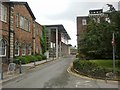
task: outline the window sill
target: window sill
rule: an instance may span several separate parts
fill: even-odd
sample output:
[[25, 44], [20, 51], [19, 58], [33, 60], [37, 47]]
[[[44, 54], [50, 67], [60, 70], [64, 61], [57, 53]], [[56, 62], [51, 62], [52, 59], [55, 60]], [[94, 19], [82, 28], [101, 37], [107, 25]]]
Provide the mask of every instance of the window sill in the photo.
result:
[[0, 55], [0, 57], [6, 57], [6, 55]]
[[25, 56], [27, 54], [22, 54], [22, 56]]
[[14, 56], [18, 56], [20, 55], [16, 55]]
[[0, 21], [4, 22], [2, 23], [7, 23], [7, 21], [1, 20]]

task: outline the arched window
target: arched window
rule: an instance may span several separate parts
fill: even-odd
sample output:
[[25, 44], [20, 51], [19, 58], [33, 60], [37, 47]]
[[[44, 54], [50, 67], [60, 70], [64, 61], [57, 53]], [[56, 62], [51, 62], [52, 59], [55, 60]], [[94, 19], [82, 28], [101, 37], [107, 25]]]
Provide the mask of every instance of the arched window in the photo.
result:
[[31, 46], [32, 45], [29, 45], [28, 50], [28, 55], [31, 55], [31, 49], [32, 51]]
[[22, 48], [22, 55], [25, 56], [26, 54], [26, 46], [25, 44]]
[[15, 56], [19, 56], [19, 49], [20, 51], [19, 43], [17, 41], [15, 44]]
[[6, 41], [3, 39], [1, 39], [0, 42], [0, 57], [5, 56], [6, 56]]

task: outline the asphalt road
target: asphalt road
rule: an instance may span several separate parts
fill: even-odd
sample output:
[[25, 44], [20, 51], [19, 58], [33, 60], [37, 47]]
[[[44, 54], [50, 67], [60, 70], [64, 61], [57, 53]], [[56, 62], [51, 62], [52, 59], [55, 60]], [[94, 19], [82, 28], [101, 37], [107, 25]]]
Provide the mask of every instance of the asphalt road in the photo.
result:
[[28, 71], [26, 74], [22, 75], [18, 78], [14, 80], [3, 84], [3, 88], [118, 88], [118, 84], [114, 83], [107, 83], [104, 81], [95, 80], [91, 79], [88, 79], [77, 77], [67, 72], [67, 70], [71, 62], [73, 62], [74, 58], [73, 56], [69, 56], [69, 57], [62, 58], [58, 60], [53, 61], [42, 65], [38, 66], [32, 70]]

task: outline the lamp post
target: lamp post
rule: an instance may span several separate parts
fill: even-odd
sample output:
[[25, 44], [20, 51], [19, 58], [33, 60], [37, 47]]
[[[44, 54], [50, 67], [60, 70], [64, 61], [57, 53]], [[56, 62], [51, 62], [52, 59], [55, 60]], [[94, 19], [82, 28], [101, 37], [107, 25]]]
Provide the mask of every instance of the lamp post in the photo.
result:
[[115, 76], [115, 36], [113, 31], [112, 40], [113, 52], [113, 73]]

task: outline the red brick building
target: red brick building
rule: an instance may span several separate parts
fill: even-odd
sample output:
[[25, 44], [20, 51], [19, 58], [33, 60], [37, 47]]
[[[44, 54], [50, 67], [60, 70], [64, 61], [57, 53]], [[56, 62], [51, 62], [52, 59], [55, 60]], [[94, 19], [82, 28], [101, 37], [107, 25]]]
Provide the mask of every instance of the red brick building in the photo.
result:
[[77, 17], [77, 44], [79, 47], [80, 41], [81, 39], [84, 34], [82, 33], [86, 30], [86, 26], [88, 22], [89, 17], [87, 16], [79, 16], [81, 17]]
[[80, 41], [82, 38], [84, 34], [83, 32], [86, 30], [86, 27], [90, 19], [93, 19], [95, 22], [100, 23], [100, 21], [105, 20], [109, 22], [110, 22], [110, 20], [107, 15], [104, 14], [103, 9], [97, 9], [95, 10], [89, 10], [89, 15], [87, 16], [78, 16], [77, 19], [77, 44], [79, 49], [80, 45]]
[[35, 17], [27, 2], [1, 2], [0, 5], [1, 9], [0, 18], [0, 51], [0, 58], [3, 58], [1, 60], [3, 60], [3, 63], [7, 63], [12, 62], [14, 57], [17, 56], [21, 56], [35, 54], [35, 53], [40, 54], [40, 41], [41, 29], [42, 29], [40, 24], [35, 21], [36, 18]]
[[[35, 49], [34, 48], [35, 52], [34, 50], [35, 54], [42, 54], [42, 51], [40, 41], [40, 37], [42, 37], [42, 26], [37, 22], [35, 22], [34, 25], [34, 31], [33, 35], [34, 33], [33, 37], [35, 40], [34, 39], [33, 44], [36, 44], [32, 46], [36, 46], [34, 47]], [[35, 42], [34, 43], [34, 41], [35, 41]]]

